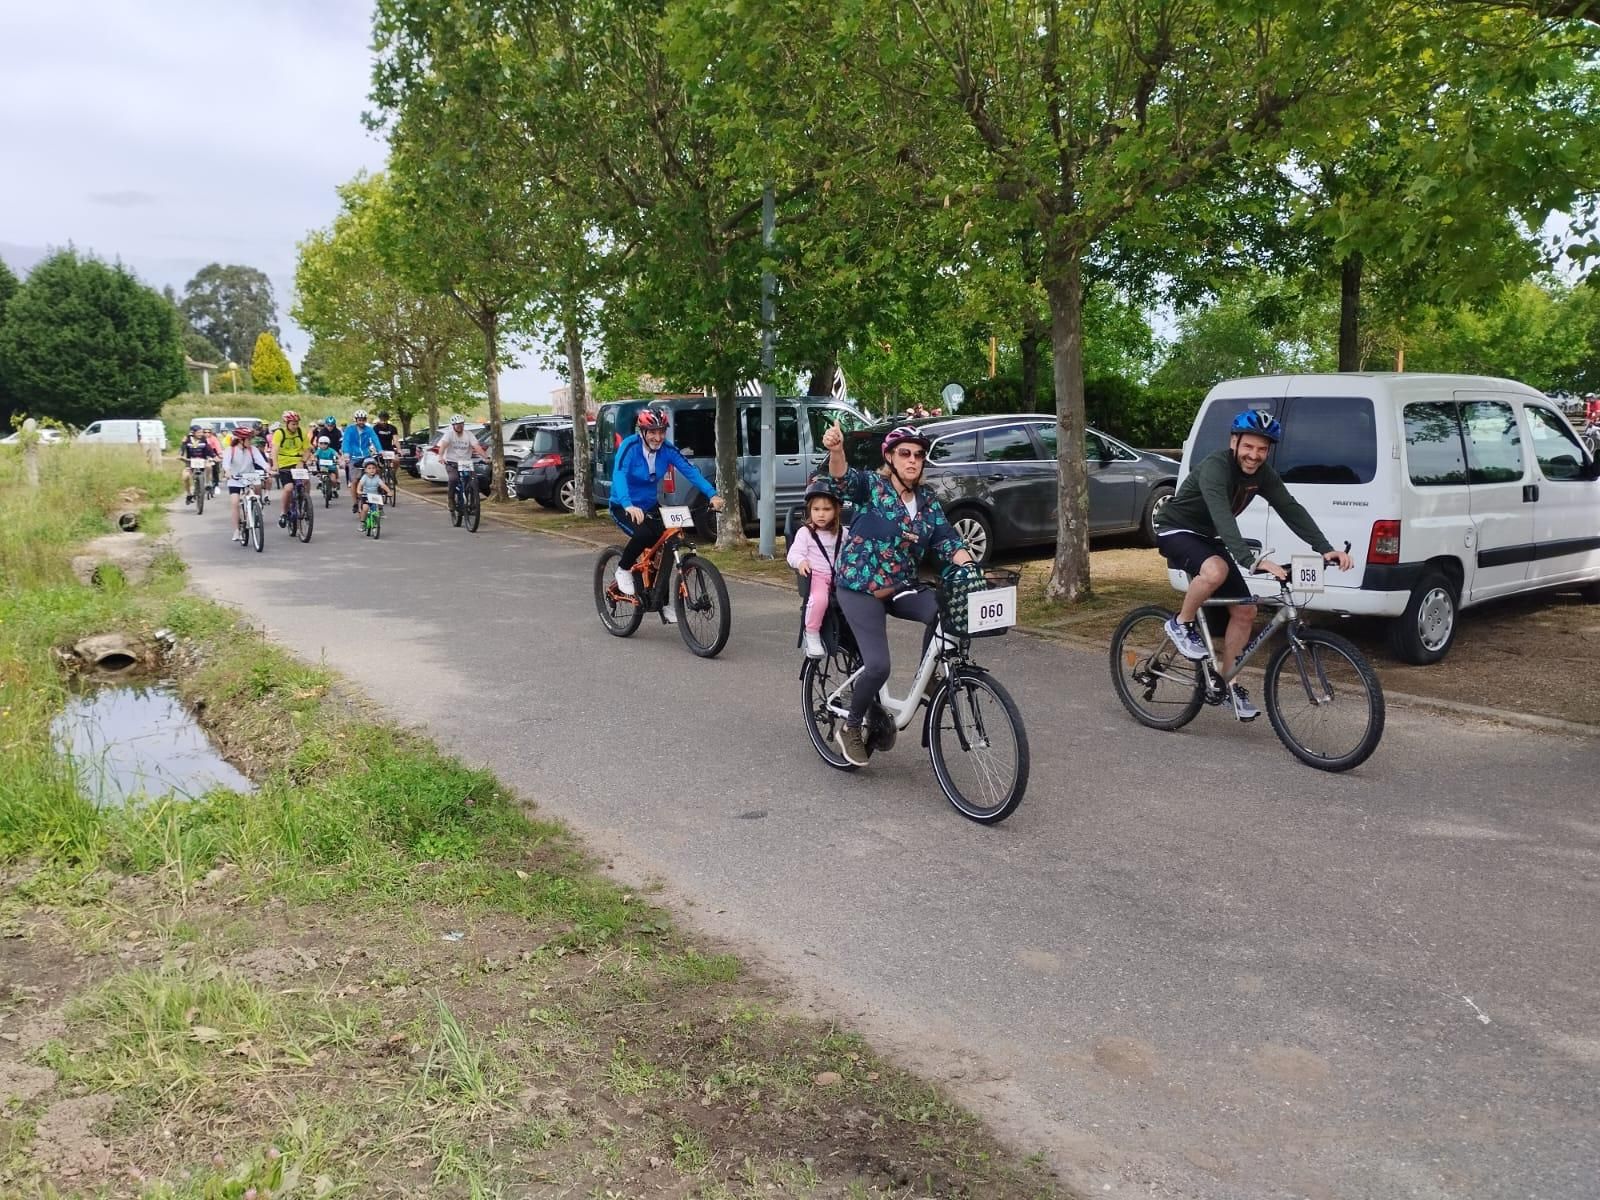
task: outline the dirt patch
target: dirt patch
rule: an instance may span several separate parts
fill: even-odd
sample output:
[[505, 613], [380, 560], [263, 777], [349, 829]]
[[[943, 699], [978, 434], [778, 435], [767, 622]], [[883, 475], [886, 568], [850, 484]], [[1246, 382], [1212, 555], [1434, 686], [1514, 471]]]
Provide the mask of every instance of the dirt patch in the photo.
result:
[[38, 1122], [32, 1152], [35, 1161], [48, 1173], [64, 1180], [78, 1182], [82, 1176], [99, 1176], [110, 1166], [112, 1149], [93, 1132], [93, 1127], [107, 1116], [114, 1103], [113, 1096], [96, 1094], [59, 1101], [50, 1105]]

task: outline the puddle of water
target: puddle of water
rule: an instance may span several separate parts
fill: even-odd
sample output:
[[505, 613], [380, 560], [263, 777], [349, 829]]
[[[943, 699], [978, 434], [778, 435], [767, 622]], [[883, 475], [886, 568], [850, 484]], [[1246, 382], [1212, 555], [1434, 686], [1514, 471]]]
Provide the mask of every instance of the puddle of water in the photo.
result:
[[158, 686], [106, 686], [72, 697], [52, 725], [52, 740], [58, 751], [75, 760], [81, 791], [102, 807], [172, 793], [196, 797], [217, 786], [248, 793], [255, 789], [249, 780], [223, 759], [170, 687]]

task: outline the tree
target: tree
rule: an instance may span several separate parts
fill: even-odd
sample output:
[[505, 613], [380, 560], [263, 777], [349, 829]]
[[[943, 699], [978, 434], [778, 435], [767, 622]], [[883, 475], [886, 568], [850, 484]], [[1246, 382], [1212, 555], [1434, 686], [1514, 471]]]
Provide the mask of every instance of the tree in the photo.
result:
[[223, 352], [229, 360], [248, 366], [260, 332], [267, 331], [276, 339], [280, 334], [271, 282], [264, 273], [252, 267], [212, 263], [200, 270], [185, 286], [180, 308], [193, 327]]
[[7, 304], [0, 332], [0, 369], [19, 407], [75, 425], [106, 417], [154, 417], [164, 402], [183, 390], [187, 383], [177, 329], [169, 304], [120, 265], [110, 265], [67, 248], [41, 261]]
[[[0, 259], [0, 328], [4, 327], [7, 304], [20, 288], [20, 282], [4, 262]], [[0, 430], [9, 429], [16, 406], [8, 389], [3, 364], [0, 364]]]
[[260, 393], [275, 394], [295, 394], [299, 389], [292, 366], [271, 332], [264, 330], [258, 336], [251, 355], [251, 373], [254, 390]]

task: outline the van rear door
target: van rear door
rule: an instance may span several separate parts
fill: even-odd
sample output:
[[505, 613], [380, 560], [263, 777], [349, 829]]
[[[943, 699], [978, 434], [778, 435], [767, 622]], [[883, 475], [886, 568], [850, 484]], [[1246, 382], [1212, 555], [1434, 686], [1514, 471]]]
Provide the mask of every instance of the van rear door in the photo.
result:
[[1475, 603], [1523, 589], [1535, 552], [1534, 519], [1538, 489], [1530, 473], [1517, 412], [1517, 397], [1492, 392], [1456, 391], [1466, 452], [1475, 567], [1467, 584], [1467, 602]]

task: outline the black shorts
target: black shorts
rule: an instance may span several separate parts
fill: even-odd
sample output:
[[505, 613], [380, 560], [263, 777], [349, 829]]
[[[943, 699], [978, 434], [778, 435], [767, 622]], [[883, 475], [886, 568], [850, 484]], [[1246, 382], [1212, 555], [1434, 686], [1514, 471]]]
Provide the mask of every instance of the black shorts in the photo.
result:
[[291, 485], [294, 481], [292, 475], [292, 471], [296, 468], [281, 468], [276, 471], [276, 478], [279, 485], [286, 487]]
[[1170, 567], [1187, 573], [1191, 579], [1195, 578], [1208, 558], [1221, 557], [1228, 566], [1228, 575], [1213, 595], [1220, 599], [1243, 598], [1252, 595], [1238, 566], [1220, 540], [1206, 538], [1188, 531], [1160, 533], [1157, 540], [1160, 551]]

